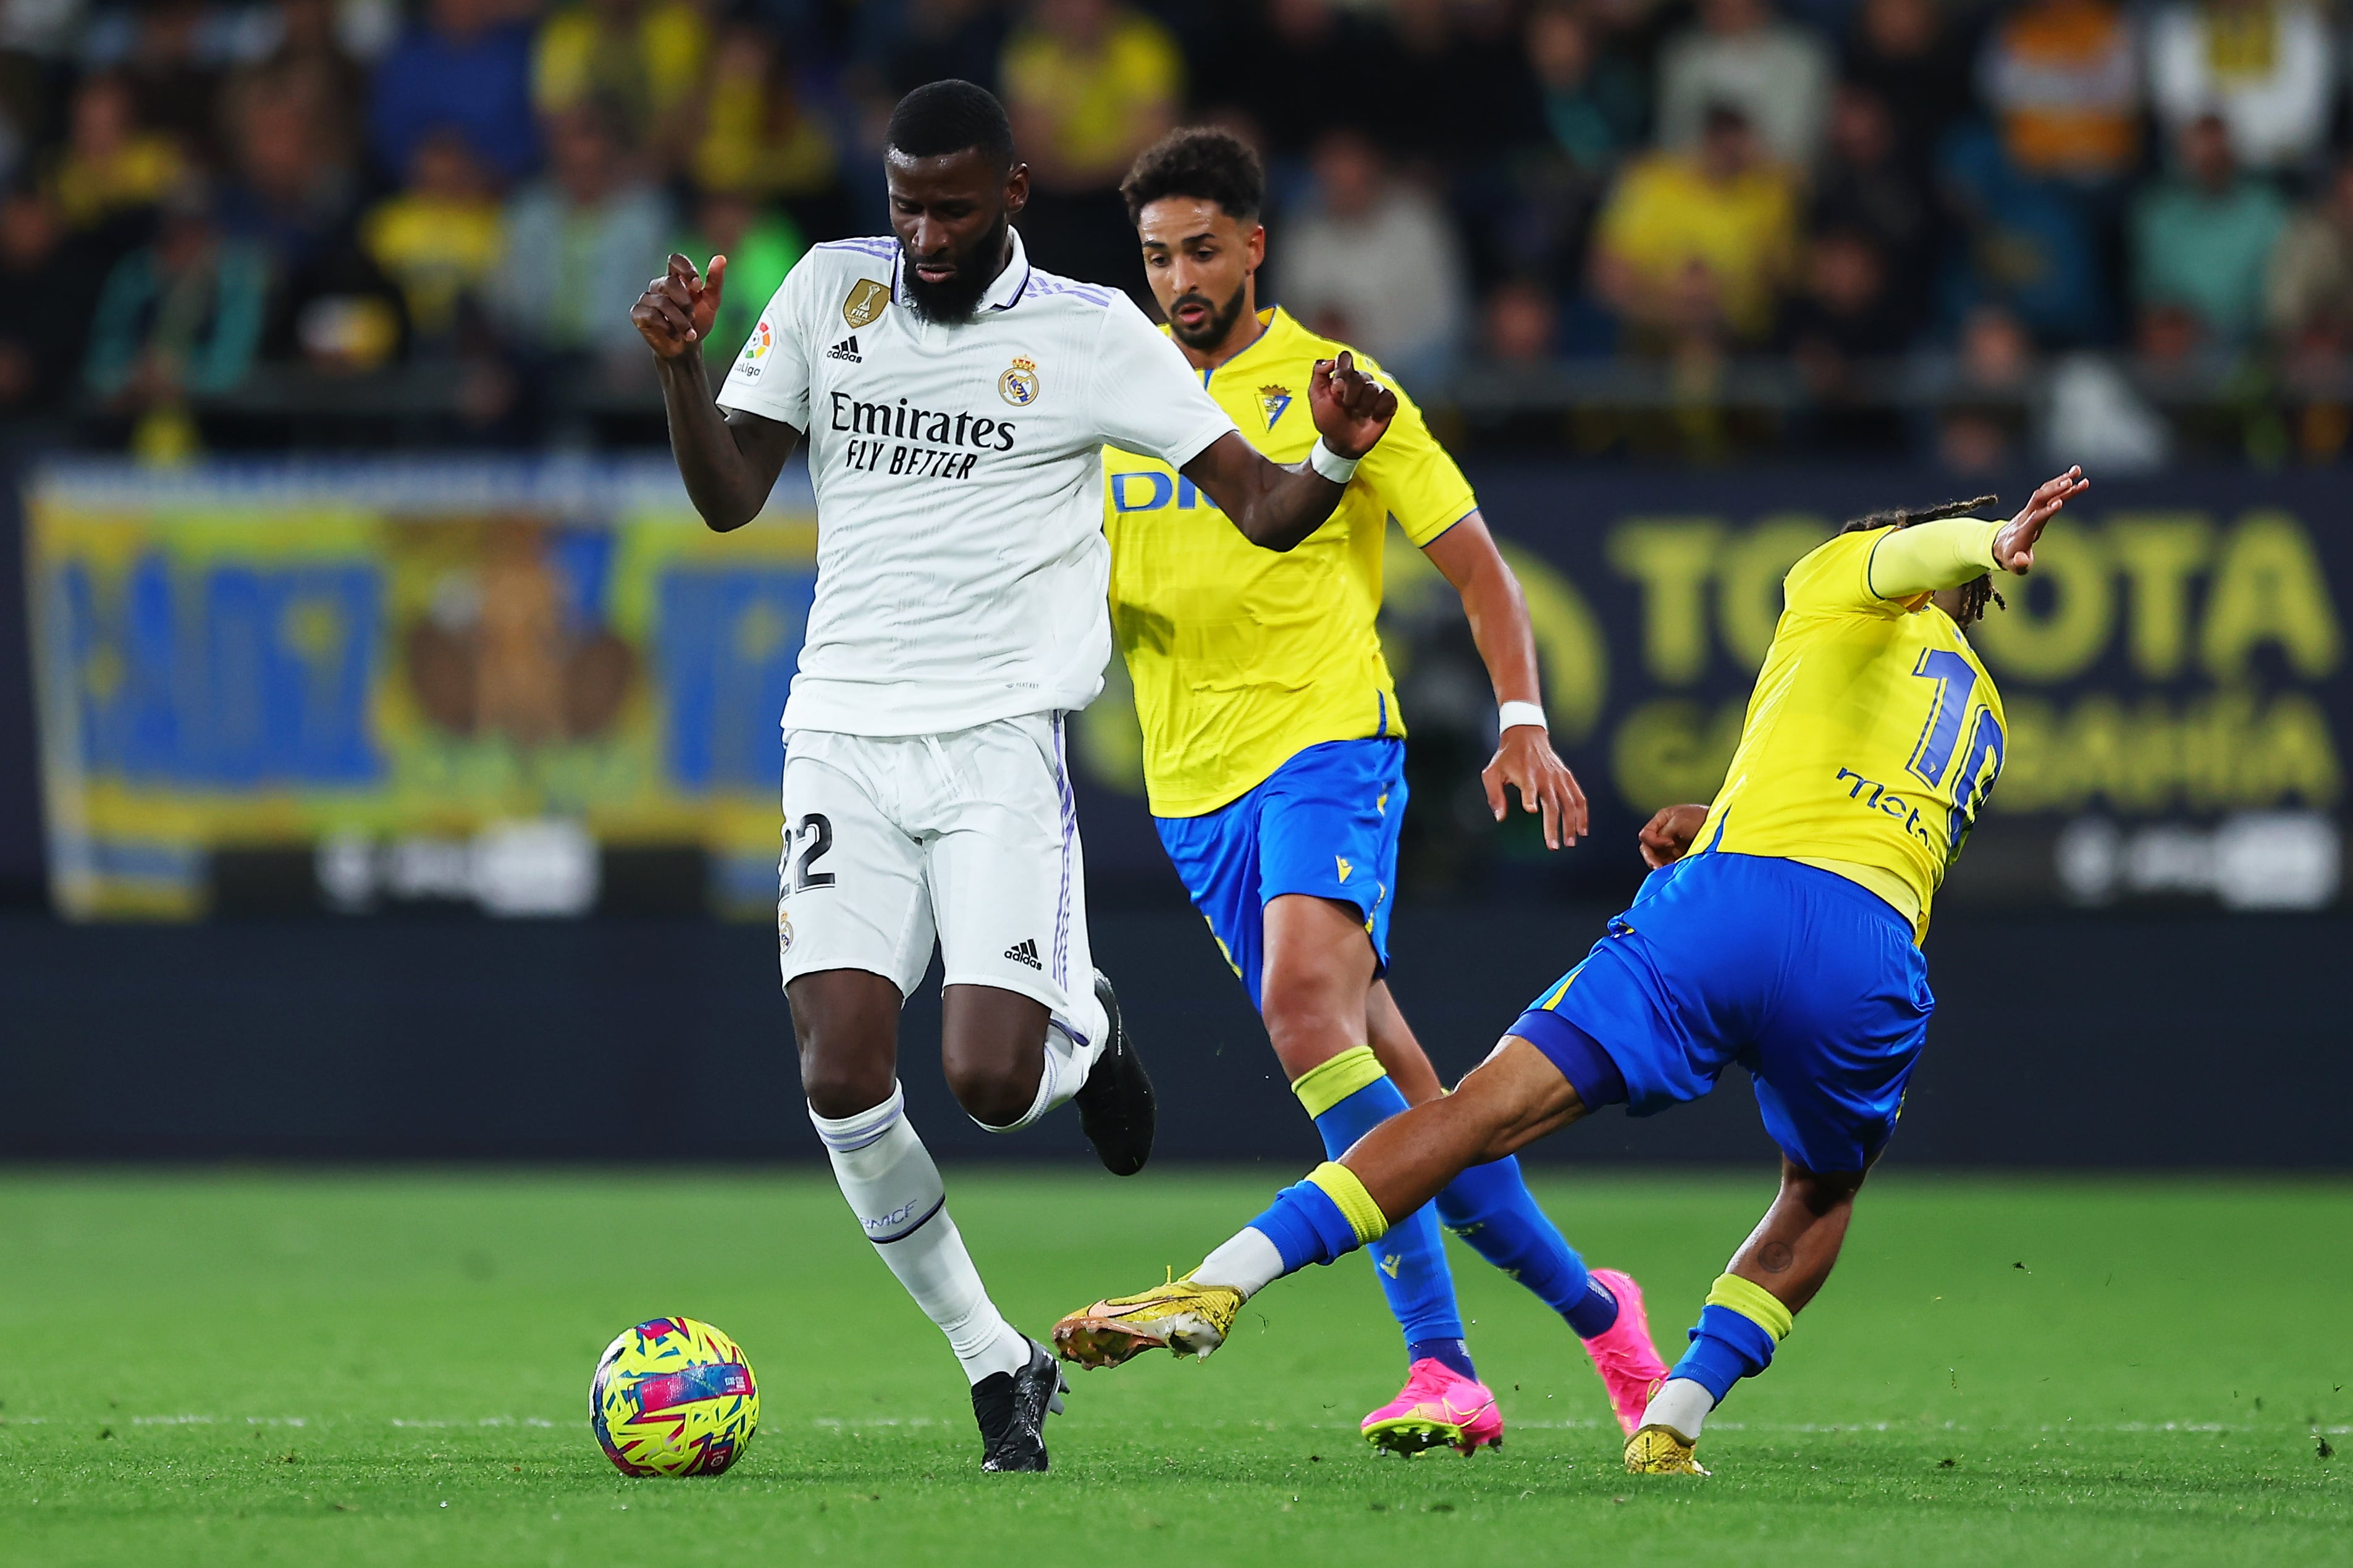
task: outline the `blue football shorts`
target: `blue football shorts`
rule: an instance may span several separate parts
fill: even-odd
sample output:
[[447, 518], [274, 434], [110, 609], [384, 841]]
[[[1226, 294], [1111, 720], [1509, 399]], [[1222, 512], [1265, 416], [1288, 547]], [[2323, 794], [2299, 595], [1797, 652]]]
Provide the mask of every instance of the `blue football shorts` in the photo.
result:
[[1886, 901], [1843, 877], [1789, 859], [1711, 851], [1692, 855], [1652, 874], [1583, 962], [1547, 990], [1508, 1031], [1546, 1052], [1593, 1110], [1622, 1099], [1635, 1116], [1705, 1096], [1729, 1064], [1748, 1069], [1766, 1130], [1791, 1160], [1813, 1172], [1862, 1172], [1892, 1137], [1935, 1003], [1909, 923]]
[[1326, 742], [1303, 750], [1251, 791], [1215, 811], [1193, 817], [1155, 817], [1159, 836], [1182, 881], [1257, 1007], [1263, 967], [1263, 907], [1272, 898], [1289, 894], [1312, 895], [1352, 905], [1362, 914], [1379, 973], [1386, 973], [1399, 829], [1408, 798], [1402, 740], [1388, 737]]

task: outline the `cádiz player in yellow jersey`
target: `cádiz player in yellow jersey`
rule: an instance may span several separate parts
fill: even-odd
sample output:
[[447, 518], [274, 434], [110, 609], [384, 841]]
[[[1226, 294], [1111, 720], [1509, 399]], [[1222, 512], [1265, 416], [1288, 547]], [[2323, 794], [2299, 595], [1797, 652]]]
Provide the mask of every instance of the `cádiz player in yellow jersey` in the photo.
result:
[[1734, 1061], [1748, 1068], [1765, 1126], [1783, 1152], [1780, 1194], [1709, 1292], [1687, 1351], [1650, 1400], [1623, 1452], [1631, 1472], [1703, 1474], [1693, 1454], [1705, 1418], [1737, 1380], [1761, 1372], [1832, 1269], [1864, 1174], [1892, 1135], [1934, 1004], [1920, 948], [1933, 895], [2000, 774], [2005, 742], [2000, 695], [1964, 635], [1992, 596], [1991, 572], [2026, 573], [2043, 526], [2087, 484], [2075, 468], [2044, 484], [2007, 524], [1953, 515], [1987, 502], [1868, 517], [1803, 558], [1785, 579], [1785, 608], [1753, 694], [1739, 746], [1713, 806], [1667, 807], [1641, 832], [1652, 875], [1586, 958], [1532, 1005], [1453, 1094], [1398, 1115], [1300, 1183], [1183, 1280], [1071, 1313], [1055, 1330], [1063, 1354], [1087, 1364], [1113, 1364], [1155, 1345], [1204, 1356], [1218, 1346], [1241, 1301], [1278, 1277], [1370, 1243], [1476, 1162], [1496, 1160], [1604, 1105], [1623, 1102], [1638, 1116], [1703, 1097]]
[[[1285, 1074], [1335, 1158], [1389, 1115], [1440, 1094], [1441, 1086], [1384, 984], [1398, 830], [1407, 802], [1402, 719], [1377, 635], [1385, 531], [1391, 515], [1460, 592], [1499, 702], [1499, 747], [1483, 780], [1498, 818], [1514, 786], [1556, 847], [1584, 831], [1585, 801], [1546, 741], [1530, 626], [1518, 585], [1487, 531], [1472, 489], [1402, 391], [1386, 438], [1359, 463], [1334, 516], [1302, 545], [1282, 556], [1250, 548], [1192, 483], [1156, 459], [1113, 448], [1104, 452], [1113, 625], [1136, 692], [1151, 810], [1172, 861], [1261, 1015]], [[1470, 1356], [1440, 1230], [1440, 1220], [1561, 1313], [1589, 1348], [1624, 1420], [1638, 1416], [1659, 1364], [1631, 1279], [1586, 1267], [1529, 1196], [1514, 1160], [1465, 1172], [1391, 1228], [1373, 1259], [1407, 1343], [1407, 1385], [1361, 1424], [1376, 1446], [1406, 1451], [1448, 1442], [1468, 1452], [1501, 1437], [1502, 1419]], [[1264, 176], [1251, 149], [1227, 132], [1179, 131], [1142, 154], [1123, 186], [1149, 278], [1180, 350], [1252, 445], [1279, 464], [1304, 458], [1315, 436], [1299, 397], [1315, 363], [1344, 351], [1256, 298]]]

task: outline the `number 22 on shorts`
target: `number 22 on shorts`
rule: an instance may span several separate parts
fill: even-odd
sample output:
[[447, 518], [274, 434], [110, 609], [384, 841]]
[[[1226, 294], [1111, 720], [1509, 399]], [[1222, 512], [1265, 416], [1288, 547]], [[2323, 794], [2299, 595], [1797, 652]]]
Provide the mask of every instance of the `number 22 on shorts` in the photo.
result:
[[816, 869], [817, 863], [831, 850], [834, 837], [829, 820], [823, 813], [806, 814], [797, 825], [788, 829], [794, 847], [790, 853], [793, 870], [791, 891], [797, 892], [835, 885], [834, 873]]

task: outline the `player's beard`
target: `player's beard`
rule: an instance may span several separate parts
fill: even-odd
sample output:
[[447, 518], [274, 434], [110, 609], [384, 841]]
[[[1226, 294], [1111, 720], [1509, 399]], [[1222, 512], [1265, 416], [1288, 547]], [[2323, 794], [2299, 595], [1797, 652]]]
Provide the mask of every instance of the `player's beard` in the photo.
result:
[[927, 282], [915, 272], [915, 258], [906, 255], [902, 242], [902, 281], [910, 302], [924, 319], [944, 324], [967, 323], [974, 318], [979, 301], [1001, 268], [999, 259], [1006, 254], [1010, 217], [1001, 212], [997, 221], [966, 249], [951, 254], [955, 270], [948, 280], [939, 283]]
[[1200, 326], [1188, 330], [1175, 316], [1175, 309], [1193, 300], [1208, 306], [1208, 297], [1196, 292], [1189, 292], [1172, 302], [1169, 318], [1172, 333], [1184, 346], [1201, 352], [1214, 351], [1223, 344], [1245, 307], [1249, 286], [1246, 278], [1222, 307], [1212, 306]]

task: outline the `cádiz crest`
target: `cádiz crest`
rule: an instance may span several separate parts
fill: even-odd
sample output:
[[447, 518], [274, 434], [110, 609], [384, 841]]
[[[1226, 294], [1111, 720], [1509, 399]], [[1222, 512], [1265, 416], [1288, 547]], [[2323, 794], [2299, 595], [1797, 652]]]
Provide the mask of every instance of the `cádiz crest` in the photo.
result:
[[1035, 363], [1027, 357], [1016, 357], [1008, 369], [1001, 374], [997, 387], [1004, 401], [1018, 407], [1026, 406], [1035, 402], [1040, 394], [1040, 385]]
[[1265, 426], [1271, 431], [1293, 402], [1293, 395], [1287, 387], [1271, 384], [1259, 388], [1258, 394]]
[[879, 317], [889, 303], [890, 292], [886, 285], [872, 279], [861, 279], [853, 285], [841, 308], [844, 320], [853, 329], [866, 327]]

